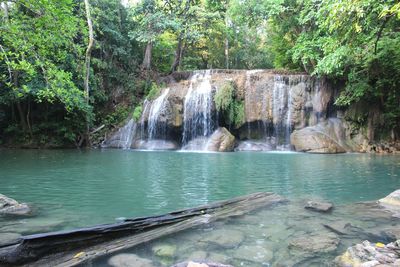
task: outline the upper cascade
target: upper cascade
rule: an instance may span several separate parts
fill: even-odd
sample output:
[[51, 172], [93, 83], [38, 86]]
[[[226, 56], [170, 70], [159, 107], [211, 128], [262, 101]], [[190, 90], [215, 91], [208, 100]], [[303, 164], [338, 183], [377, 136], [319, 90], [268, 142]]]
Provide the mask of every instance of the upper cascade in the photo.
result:
[[[324, 80], [302, 74], [293, 74], [277, 73], [271, 70], [202, 70], [200, 71], [175, 73], [165, 78], [163, 82], [167, 83], [167, 88], [163, 89], [158, 97], [153, 101], [145, 100], [140, 124], [140, 131], [136, 131], [129, 144], [131, 148], [152, 149], [165, 149], [206, 150], [209, 137], [220, 127], [226, 127], [236, 138], [236, 150], [291, 150], [290, 137], [292, 132], [318, 123], [336, 115], [332, 105], [335, 93]], [[215, 95], [228, 86], [234, 91], [224, 99], [227, 103], [234, 102], [235, 106], [226, 112], [216, 110]], [[235, 124], [232, 123], [232, 116], [236, 116]], [[142, 145], [147, 142], [154, 145]], [[110, 145], [115, 147], [115, 142]]]

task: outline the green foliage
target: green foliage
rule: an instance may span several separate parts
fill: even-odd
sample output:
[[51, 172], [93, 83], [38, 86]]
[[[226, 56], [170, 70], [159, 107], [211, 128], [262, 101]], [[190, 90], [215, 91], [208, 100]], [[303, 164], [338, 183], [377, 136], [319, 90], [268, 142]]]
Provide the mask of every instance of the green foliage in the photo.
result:
[[214, 102], [216, 106], [217, 111], [222, 113], [224, 117], [227, 124], [229, 125], [233, 125], [233, 127], [238, 128], [243, 124], [245, 120], [245, 116], [244, 101], [237, 99], [235, 87], [234, 82], [227, 82], [218, 90], [214, 96]]
[[157, 98], [160, 95], [161, 91], [161, 87], [159, 87], [156, 83], [152, 82], [151, 81], [150, 88], [149, 86], [147, 93], [148, 91], [146, 98], [149, 100], [153, 100]]
[[110, 127], [109, 128], [118, 126], [119, 124], [128, 118], [129, 114], [129, 108], [125, 106], [119, 105], [115, 110], [115, 111], [106, 116], [105, 120], [104, 118], [104, 123], [106, 127]]
[[137, 105], [139, 106], [136, 106], [132, 114], [132, 119], [136, 122], [138, 122], [140, 119], [142, 115], [143, 106], [141, 105]]

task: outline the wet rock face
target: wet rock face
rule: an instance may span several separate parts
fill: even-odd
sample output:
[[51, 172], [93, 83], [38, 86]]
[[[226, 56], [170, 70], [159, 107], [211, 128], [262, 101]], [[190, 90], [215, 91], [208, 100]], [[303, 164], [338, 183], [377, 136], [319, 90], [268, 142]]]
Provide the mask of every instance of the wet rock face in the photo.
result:
[[343, 255], [339, 256], [335, 259], [336, 265], [343, 267], [356, 267], [361, 266], [365, 267], [384, 266], [400, 266], [400, 256], [399, 252], [400, 248], [400, 240], [390, 243], [386, 245], [379, 243], [370, 243], [369, 241], [365, 241], [360, 244], [357, 244], [347, 249], [347, 250]]
[[207, 151], [228, 152], [233, 151], [235, 144], [235, 137], [224, 127], [220, 127], [211, 135], [208, 141], [206, 149]]
[[[260, 121], [267, 122], [280, 127], [289, 127], [295, 129], [303, 128], [308, 125], [313, 125], [317, 123], [319, 119], [325, 117], [333, 97], [333, 90], [330, 89], [325, 82], [307, 75], [282, 74], [277, 74], [267, 70], [256, 70], [252, 71], [210, 71], [210, 83], [213, 91], [217, 90], [229, 81], [235, 84], [235, 94], [239, 99], [244, 101], [245, 107], [245, 123], [250, 123]], [[176, 79], [168, 80], [168, 86], [170, 90], [167, 96], [167, 102], [163, 111], [159, 118], [160, 123], [164, 123], [169, 127], [179, 128], [183, 127], [184, 121], [184, 108], [185, 98], [188, 97], [189, 88], [192, 86], [194, 91], [198, 90], [201, 85], [201, 78], [198, 82], [191, 79], [196, 75], [196, 72], [190, 76], [185, 75], [186, 80]], [[148, 121], [148, 115], [144, 109], [144, 121]], [[212, 112], [215, 112], [215, 106], [211, 105]]]
[[26, 215], [28, 214], [32, 211], [26, 203], [20, 203], [15, 200], [4, 195], [0, 194], [0, 216], [1, 214], [10, 215]]

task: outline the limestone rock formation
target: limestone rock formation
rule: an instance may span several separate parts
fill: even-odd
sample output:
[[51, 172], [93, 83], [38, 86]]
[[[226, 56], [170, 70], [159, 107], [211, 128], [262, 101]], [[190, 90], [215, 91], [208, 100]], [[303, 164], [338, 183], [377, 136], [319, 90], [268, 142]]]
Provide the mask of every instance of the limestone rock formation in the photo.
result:
[[339, 119], [331, 118], [316, 125], [304, 128], [293, 132], [290, 137], [291, 143], [294, 147], [296, 151], [315, 153], [341, 153], [355, 151], [362, 151], [362, 142], [366, 141], [361, 138], [357, 139], [352, 139], [348, 130], [347, 125], [343, 120]]
[[386, 266], [400, 266], [400, 240], [385, 245], [381, 243], [370, 243], [369, 241], [365, 241], [360, 244], [356, 244], [356, 245], [348, 248], [346, 252], [342, 255], [337, 257], [335, 261], [338, 266], [345, 267], [363, 267]]
[[233, 150], [235, 143], [235, 137], [224, 127], [220, 127], [211, 135], [207, 143], [206, 150], [211, 151], [224, 152], [228, 152], [233, 151]]
[[32, 211], [26, 203], [20, 203], [15, 200], [4, 195], [0, 194], [0, 216], [1, 214], [12, 215], [24, 215], [28, 214]]

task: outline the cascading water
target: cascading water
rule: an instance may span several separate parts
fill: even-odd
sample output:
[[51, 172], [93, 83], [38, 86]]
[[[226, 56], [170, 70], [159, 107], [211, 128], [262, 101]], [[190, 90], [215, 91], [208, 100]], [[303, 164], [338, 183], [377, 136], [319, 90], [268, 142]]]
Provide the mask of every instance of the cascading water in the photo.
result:
[[[151, 150], [166, 148], [166, 127], [165, 123], [160, 122], [160, 119], [165, 110], [167, 106], [168, 94], [170, 90], [169, 88], [166, 88], [158, 98], [153, 101], [145, 100], [141, 120], [141, 127], [140, 140], [137, 147], [140, 149]], [[145, 123], [147, 118], [147, 124]]]
[[[171, 82], [158, 98], [152, 101], [145, 100], [143, 104], [143, 110], [140, 122], [140, 132], [136, 133], [136, 126], [132, 120], [113, 137], [109, 138], [106, 144], [110, 147], [120, 147], [124, 148], [133, 147], [141, 149], [177, 149], [182, 142], [182, 150], [206, 150], [211, 135], [217, 127], [218, 121], [218, 115], [214, 108], [213, 93], [213, 86], [218, 86], [227, 81], [235, 81], [238, 98], [244, 102], [245, 124], [238, 128], [229, 129], [241, 143], [245, 143], [242, 150], [285, 150], [290, 149], [290, 136], [293, 130], [311, 126], [326, 118], [332, 95], [324, 83], [307, 75], [287, 74], [280, 75], [270, 71], [256, 70], [223, 72], [206, 70], [204, 71], [195, 71], [188, 82], [179, 80]], [[224, 126], [225, 120], [222, 116], [220, 125]], [[131, 140], [136, 140], [133, 146]]]
[[[184, 104], [184, 121], [183, 138], [182, 142], [184, 146], [183, 150], [204, 150], [206, 146], [206, 139], [213, 131], [212, 109], [213, 101], [212, 97], [211, 74], [210, 70], [200, 71], [194, 73], [191, 79], [189, 89], [185, 97]], [[194, 139], [198, 139], [196, 143]], [[191, 146], [188, 142], [192, 142]]]
[[135, 123], [133, 119], [130, 119], [127, 124], [126, 124], [110, 137], [107, 139], [102, 143], [102, 147], [110, 147], [126, 149], [130, 149], [132, 146], [133, 141], [136, 135], [137, 128], [137, 124]]
[[128, 123], [122, 128], [119, 130], [121, 130], [120, 147], [124, 149], [130, 149], [135, 135], [136, 133], [137, 125], [134, 121], [133, 119], [130, 119]]
[[140, 122], [141, 131], [140, 134], [140, 140], [145, 140], [146, 137], [145, 132], [145, 124], [146, 114], [148, 114], [149, 107], [150, 109], [151, 107], [151, 102], [146, 99], [145, 98], [143, 105], [143, 109]]
[[165, 138], [166, 131], [165, 127], [159, 127], [158, 123], [160, 115], [165, 109], [167, 102], [166, 103], [168, 93], [169, 93], [170, 88], [166, 88], [162, 94], [152, 103], [148, 119], [148, 139], [152, 140], [158, 138]]

